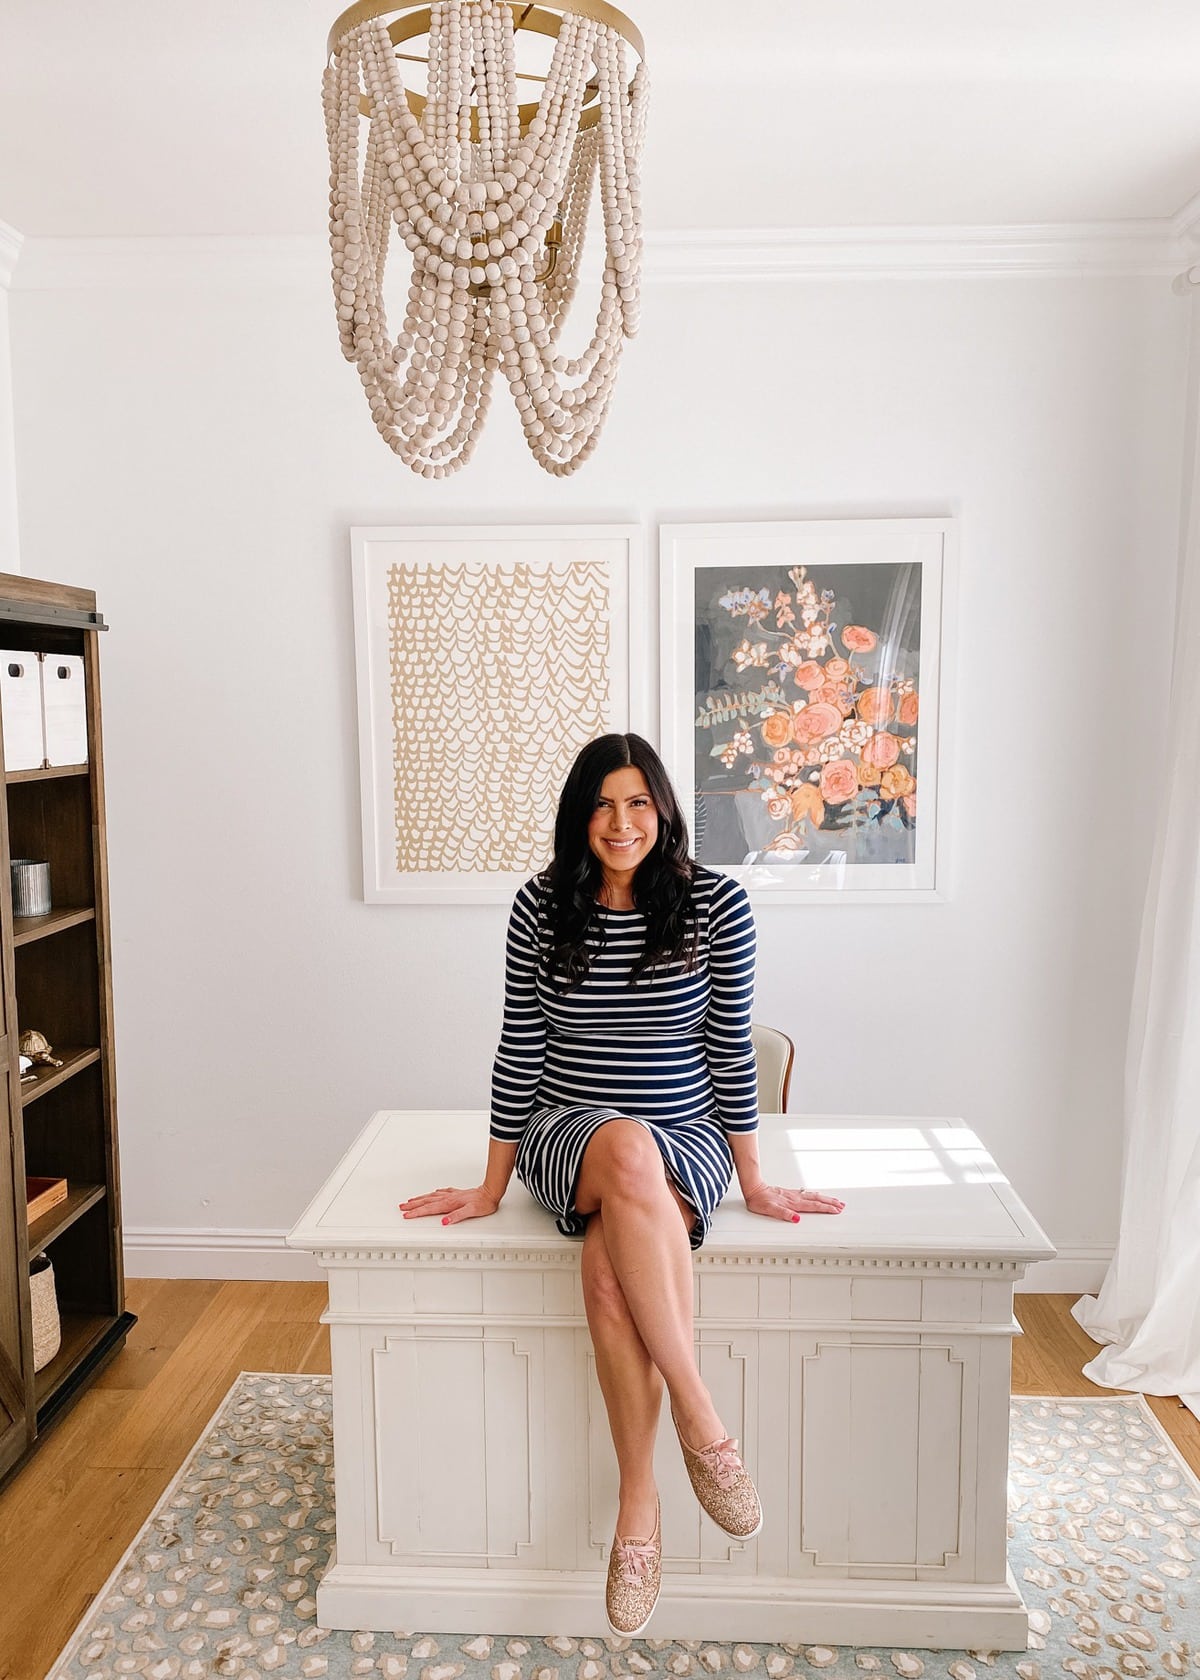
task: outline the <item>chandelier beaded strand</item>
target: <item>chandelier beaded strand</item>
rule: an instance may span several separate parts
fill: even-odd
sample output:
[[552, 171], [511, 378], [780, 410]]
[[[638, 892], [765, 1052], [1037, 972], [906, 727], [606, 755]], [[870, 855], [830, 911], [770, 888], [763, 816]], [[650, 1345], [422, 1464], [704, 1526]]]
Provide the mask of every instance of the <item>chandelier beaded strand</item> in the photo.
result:
[[[497, 369], [509, 382], [529, 448], [542, 468], [560, 477], [574, 472], [596, 447], [611, 398], [624, 339], [637, 333], [642, 245], [639, 168], [648, 86], [640, 39], [628, 20], [597, 0], [566, 0], [538, 9], [532, 26], [555, 37], [550, 65], [537, 107], [519, 107], [515, 11], [502, 0], [433, 0], [427, 11], [359, 4], [335, 23], [322, 89], [331, 165], [330, 227], [334, 293], [343, 355], [356, 366], [375, 424], [390, 448], [423, 478], [442, 479], [469, 461], [487, 413]], [[605, 251], [595, 329], [579, 355], [561, 355], [558, 342], [576, 292], [594, 183], [598, 178]], [[428, 18], [428, 81], [424, 100], [404, 88], [387, 19], [398, 10], [416, 20], [398, 33], [405, 40]], [[401, 331], [391, 340], [382, 292], [393, 228], [412, 257], [412, 273]], [[626, 35], [640, 55], [634, 75], [627, 75]], [[534, 8], [520, 6], [522, 24]]]

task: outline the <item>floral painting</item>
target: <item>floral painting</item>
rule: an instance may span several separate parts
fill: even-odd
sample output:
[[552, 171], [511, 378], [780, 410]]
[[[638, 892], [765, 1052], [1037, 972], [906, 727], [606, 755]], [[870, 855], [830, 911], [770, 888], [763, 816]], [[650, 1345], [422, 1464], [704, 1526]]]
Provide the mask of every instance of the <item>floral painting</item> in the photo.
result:
[[708, 566], [694, 571], [696, 855], [717, 867], [755, 864], [904, 865], [916, 860], [920, 778], [922, 567], [911, 563], [825, 564]]

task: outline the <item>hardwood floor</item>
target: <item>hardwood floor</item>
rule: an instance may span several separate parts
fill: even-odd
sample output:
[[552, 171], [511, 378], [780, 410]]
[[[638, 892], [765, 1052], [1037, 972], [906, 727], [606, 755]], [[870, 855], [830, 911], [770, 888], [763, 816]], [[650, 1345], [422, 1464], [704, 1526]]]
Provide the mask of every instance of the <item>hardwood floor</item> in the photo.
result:
[[0, 1491], [0, 1680], [42, 1680], [91, 1600], [107, 1578], [241, 1370], [316, 1372], [330, 1371], [328, 1332], [318, 1321], [327, 1297], [323, 1283], [266, 1283], [130, 1279], [126, 1303], [139, 1319], [123, 1350], [50, 1433], [27, 1464]]
[[[1025, 1334], [1014, 1342], [1013, 1365], [1013, 1393], [1033, 1395], [1101, 1395], [1112, 1392], [1096, 1385], [1081, 1374], [1082, 1368], [1094, 1355], [1098, 1348], [1072, 1317], [1069, 1309], [1076, 1297], [1059, 1295], [1017, 1295], [1015, 1312]], [[1200, 1475], [1200, 1420], [1175, 1397], [1146, 1396], [1149, 1405], [1193, 1471]]]
[[[0, 1492], [0, 1680], [41, 1680], [240, 1371], [329, 1372], [328, 1332], [317, 1321], [326, 1301], [324, 1284], [129, 1280], [127, 1302], [139, 1321], [123, 1351], [51, 1433], [28, 1463]], [[1025, 1333], [1014, 1345], [1014, 1391], [1027, 1394], [1072, 1395], [1105, 1393], [1079, 1374], [1096, 1348], [1070, 1316], [1071, 1296], [1019, 1296], [1017, 1313]], [[1200, 1473], [1200, 1422], [1174, 1399], [1152, 1399], [1152, 1407], [1194, 1470]]]

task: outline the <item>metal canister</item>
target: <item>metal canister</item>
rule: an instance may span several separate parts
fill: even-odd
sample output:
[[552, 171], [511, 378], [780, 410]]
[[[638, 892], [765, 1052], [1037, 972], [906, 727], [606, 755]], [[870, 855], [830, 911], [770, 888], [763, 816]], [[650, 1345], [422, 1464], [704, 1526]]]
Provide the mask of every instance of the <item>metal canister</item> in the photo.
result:
[[51, 909], [50, 875], [48, 862], [28, 859], [12, 859], [11, 865], [13, 917], [24, 917], [46, 915]]

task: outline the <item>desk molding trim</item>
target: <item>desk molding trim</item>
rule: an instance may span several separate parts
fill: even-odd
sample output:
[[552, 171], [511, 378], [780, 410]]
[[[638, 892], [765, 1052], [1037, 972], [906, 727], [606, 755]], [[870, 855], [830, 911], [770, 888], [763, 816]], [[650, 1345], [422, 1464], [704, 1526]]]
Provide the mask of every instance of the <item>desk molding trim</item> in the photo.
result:
[[[831, 1331], [857, 1337], [861, 1332], [898, 1338], [906, 1345], [913, 1345], [913, 1337], [920, 1337], [924, 1345], [932, 1345], [926, 1338], [944, 1338], [948, 1336], [1015, 1338], [1023, 1333], [1015, 1317], [1008, 1322], [950, 1321], [923, 1319], [847, 1319], [842, 1321], [825, 1318], [757, 1318], [754, 1322], [754, 1333], [829, 1335]], [[459, 1314], [433, 1310], [423, 1313], [395, 1313], [371, 1309], [355, 1310], [327, 1310], [320, 1317], [321, 1324], [379, 1328], [454, 1329], [587, 1329], [584, 1314], [525, 1314], [494, 1311]], [[696, 1315], [697, 1331], [744, 1331], [748, 1325], [745, 1317]]]
[[[1027, 1616], [1011, 1571], [1004, 1582], [991, 1583], [846, 1581], [799, 1582], [792, 1577], [764, 1578], [752, 1582], [665, 1573], [654, 1625], [657, 1637], [714, 1640], [817, 1641], [830, 1644], [911, 1645], [931, 1649], [1025, 1649]], [[517, 1634], [547, 1619], [598, 1633], [596, 1603], [604, 1585], [602, 1571], [518, 1571], [500, 1569], [386, 1568], [339, 1563], [335, 1552], [321, 1587], [325, 1625], [362, 1626], [365, 1618], [392, 1613], [397, 1625], [440, 1623], [464, 1633]]]
[[[892, 1257], [841, 1255], [760, 1254], [744, 1256], [699, 1253], [692, 1262], [698, 1271], [731, 1270], [744, 1275], [772, 1272], [904, 1273], [914, 1277], [947, 1275], [1017, 1280], [1024, 1274], [1027, 1262], [1022, 1260], [948, 1257]], [[504, 1248], [444, 1248], [422, 1249], [373, 1247], [356, 1249], [338, 1247], [312, 1249], [315, 1259], [327, 1269], [387, 1266], [486, 1267], [490, 1270], [578, 1268], [580, 1256], [576, 1250], [523, 1251]]]

